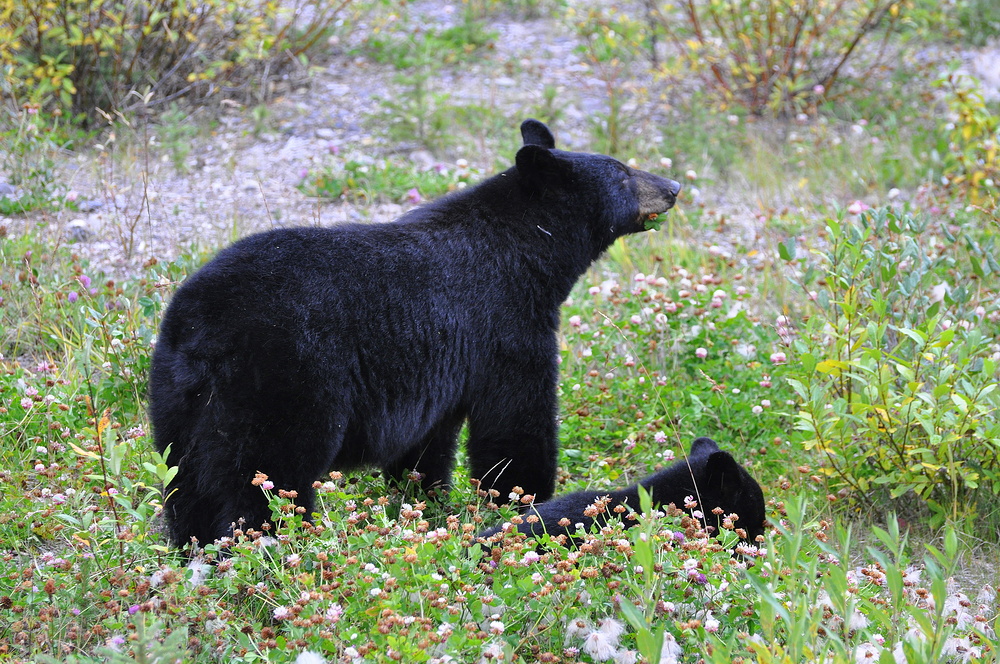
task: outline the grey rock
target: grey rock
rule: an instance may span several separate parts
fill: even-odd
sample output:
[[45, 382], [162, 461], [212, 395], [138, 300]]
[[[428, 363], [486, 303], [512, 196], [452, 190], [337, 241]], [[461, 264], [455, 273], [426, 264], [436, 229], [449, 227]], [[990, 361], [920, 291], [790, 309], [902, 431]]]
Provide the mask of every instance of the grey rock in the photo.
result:
[[95, 233], [88, 220], [81, 218], [77, 218], [70, 221], [66, 227], [66, 235], [68, 240], [75, 242], [86, 242], [94, 238]]

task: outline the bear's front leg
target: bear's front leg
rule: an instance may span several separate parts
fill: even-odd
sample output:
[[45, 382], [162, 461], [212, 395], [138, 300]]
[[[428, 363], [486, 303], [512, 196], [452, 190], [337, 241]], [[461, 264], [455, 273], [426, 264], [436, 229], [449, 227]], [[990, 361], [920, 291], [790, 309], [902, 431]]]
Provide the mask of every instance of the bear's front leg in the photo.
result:
[[498, 501], [507, 502], [514, 487], [518, 487], [526, 494], [533, 494], [537, 503], [546, 500], [554, 493], [558, 454], [557, 418], [557, 403], [554, 381], [526, 380], [515, 383], [518, 389], [486, 394], [476, 407], [470, 410], [469, 422], [470, 432], [467, 448], [471, 476], [480, 480], [480, 489], [499, 491]]

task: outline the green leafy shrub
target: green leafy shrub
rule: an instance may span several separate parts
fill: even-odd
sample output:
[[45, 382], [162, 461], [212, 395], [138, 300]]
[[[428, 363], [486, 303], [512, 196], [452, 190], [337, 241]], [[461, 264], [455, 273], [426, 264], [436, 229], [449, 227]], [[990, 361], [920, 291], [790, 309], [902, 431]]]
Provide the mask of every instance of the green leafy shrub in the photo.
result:
[[[777, 523], [764, 561], [747, 571], [746, 578], [755, 595], [754, 611], [759, 617], [754, 634], [713, 633], [705, 660], [717, 664], [746, 661], [774, 664], [789, 662], [826, 662], [830, 664], [853, 664], [860, 662], [927, 664], [950, 661], [997, 662], [997, 646], [988, 616], [992, 616], [995, 593], [989, 585], [978, 597], [969, 597], [952, 583], [960, 553], [957, 534], [951, 527], [945, 531], [943, 550], [929, 544], [923, 558], [909, 555], [906, 534], [901, 534], [894, 514], [888, 514], [886, 529], [872, 526], [873, 544], [863, 548], [864, 564], [858, 564], [852, 552], [860, 548], [849, 529], [807, 519], [807, 503], [795, 497], [785, 505], [786, 517]], [[733, 659], [749, 650], [754, 660]]]
[[788, 0], [708, 0], [703, 2], [671, 3], [648, 2], [651, 20], [680, 54], [663, 70], [670, 75], [694, 75], [725, 103], [740, 104], [753, 114], [799, 112], [817, 100], [832, 98], [845, 89], [849, 66], [855, 66], [863, 52], [876, 51], [862, 70], [852, 72], [850, 78], [862, 82], [879, 67], [885, 45], [901, 25], [908, 4], [897, 0], [823, 0], [806, 3]]
[[990, 0], [958, 0], [952, 8], [958, 28], [966, 41], [977, 46], [981, 46], [1000, 35], [1000, 5]]
[[119, 109], [140, 105], [153, 92], [157, 101], [184, 95], [203, 96], [222, 89], [231, 91], [249, 85], [255, 72], [254, 62], [273, 62], [270, 73], [278, 73], [280, 63], [305, 55], [322, 37], [343, 28], [342, 20], [352, 0], [298, 0], [289, 12], [276, 0], [259, 3], [252, 0], [211, 0], [194, 4], [181, 0], [80, 0], [38, 3], [31, 0], [15, 0], [0, 15], [0, 64], [4, 73], [3, 88], [19, 103], [28, 103], [90, 117], [96, 108]]
[[942, 169], [948, 186], [956, 189], [975, 206], [996, 207], [989, 204], [997, 199], [997, 188], [1000, 183], [1000, 118], [985, 102], [981, 88], [975, 79], [953, 72], [935, 82], [935, 86], [943, 89], [950, 117], [947, 123], [943, 122], [939, 133], [944, 137], [938, 144], [938, 154], [942, 161]]
[[1000, 312], [995, 308], [999, 270], [992, 236], [978, 242], [968, 235], [942, 243], [925, 222], [885, 209], [863, 214], [858, 222], [829, 220], [827, 226], [829, 246], [821, 255], [822, 289], [814, 293], [817, 304], [802, 335], [794, 343], [801, 376], [787, 378], [801, 401], [797, 428], [804, 432], [804, 445], [822, 454], [823, 472], [854, 499], [872, 505], [914, 494], [931, 508], [934, 526], [946, 519], [968, 519], [973, 529], [979, 512], [997, 509], [995, 496], [1000, 490], [1000, 429], [995, 338]]

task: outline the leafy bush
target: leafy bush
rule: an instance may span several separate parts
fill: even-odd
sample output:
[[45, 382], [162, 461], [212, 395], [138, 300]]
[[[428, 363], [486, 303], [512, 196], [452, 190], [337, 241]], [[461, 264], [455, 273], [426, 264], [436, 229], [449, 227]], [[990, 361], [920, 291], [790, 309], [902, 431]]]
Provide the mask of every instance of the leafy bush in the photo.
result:
[[[831, 664], [852, 664], [863, 662], [926, 664], [945, 662], [997, 662], [997, 644], [988, 617], [994, 613], [995, 591], [987, 585], [977, 597], [970, 597], [954, 586], [952, 578], [960, 553], [957, 534], [951, 527], [945, 531], [943, 550], [929, 544], [923, 557], [912, 556], [894, 514], [888, 514], [886, 529], [872, 526], [873, 544], [863, 548], [864, 564], [857, 563], [852, 552], [860, 547], [850, 531], [824, 520], [813, 522], [806, 520], [807, 504], [797, 497], [785, 504], [786, 518], [777, 524], [764, 560], [746, 573], [746, 578], [756, 595], [753, 604], [760, 621], [754, 634], [712, 634], [707, 661], [717, 664], [746, 661], [766, 663], [791, 662], [825, 662]], [[755, 660], [731, 658], [749, 649]]]
[[1000, 404], [997, 380], [998, 353], [994, 341], [1000, 315], [996, 302], [999, 270], [992, 236], [978, 241], [969, 236], [942, 244], [924, 222], [884, 209], [863, 214], [858, 222], [829, 220], [827, 224], [829, 247], [822, 255], [822, 289], [813, 295], [818, 305], [794, 346], [802, 376], [787, 378], [801, 400], [798, 428], [805, 433], [804, 445], [823, 454], [823, 472], [854, 498], [872, 506], [911, 493], [926, 501], [933, 514], [932, 525], [939, 525], [946, 519], [968, 518], [970, 528], [977, 529], [977, 512], [998, 509], [995, 497], [1000, 490], [1000, 421], [996, 417]]
[[939, 143], [938, 154], [942, 162], [942, 169], [948, 185], [957, 189], [974, 205], [990, 207], [989, 202], [997, 200], [997, 188], [1000, 182], [1000, 117], [988, 107], [984, 100], [982, 90], [977, 81], [968, 76], [953, 72], [935, 82], [936, 86], [943, 89], [950, 116], [940, 132], [946, 138]]
[[[799, 112], [820, 99], [830, 99], [843, 89], [849, 70], [864, 54], [867, 61], [864, 70], [850, 72], [850, 77], [862, 82], [879, 67], [885, 46], [901, 24], [906, 5], [895, 0], [821, 0], [805, 3], [794, 0], [707, 0], [703, 2], [669, 3], [648, 2], [651, 19], [680, 55], [664, 71], [669, 74], [692, 74], [725, 102], [743, 105], [753, 114]], [[876, 31], [881, 32], [881, 43], [875, 43]], [[874, 57], [870, 57], [866, 50], [875, 50]]]
[[304, 55], [324, 36], [341, 27], [343, 15], [353, 0], [298, 0], [292, 12], [280, 9], [278, 0], [210, 0], [193, 4], [182, 0], [75, 0], [39, 3], [31, 0], [14, 0], [0, 15], [0, 63], [5, 91], [17, 102], [41, 105], [47, 109], [91, 116], [96, 108], [121, 109], [138, 105], [155, 93], [154, 103], [183, 95], [204, 96], [220, 91], [239, 89], [251, 83], [255, 62], [274, 62], [269, 72], [274, 75], [280, 64]]

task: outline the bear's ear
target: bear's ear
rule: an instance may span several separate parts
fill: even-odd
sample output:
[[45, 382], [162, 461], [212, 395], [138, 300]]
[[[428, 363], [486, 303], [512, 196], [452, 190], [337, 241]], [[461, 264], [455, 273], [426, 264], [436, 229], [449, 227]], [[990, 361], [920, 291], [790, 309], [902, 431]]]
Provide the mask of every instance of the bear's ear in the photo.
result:
[[692, 443], [690, 455], [693, 456], [706, 456], [714, 452], [719, 452], [719, 447], [715, 441], [706, 437], [699, 437]]
[[543, 189], [548, 186], [558, 185], [563, 180], [562, 166], [557, 158], [549, 149], [537, 145], [529, 144], [521, 148], [516, 155], [516, 167], [522, 181], [531, 189]]
[[546, 148], [551, 149], [555, 148], [555, 143], [553, 135], [546, 125], [539, 121], [534, 119], [527, 119], [522, 124], [520, 129], [524, 145], [537, 145]]
[[718, 451], [711, 454], [706, 462], [704, 478], [707, 484], [707, 491], [719, 496], [728, 503], [728, 508], [732, 509], [742, 489], [742, 468], [728, 452]]

